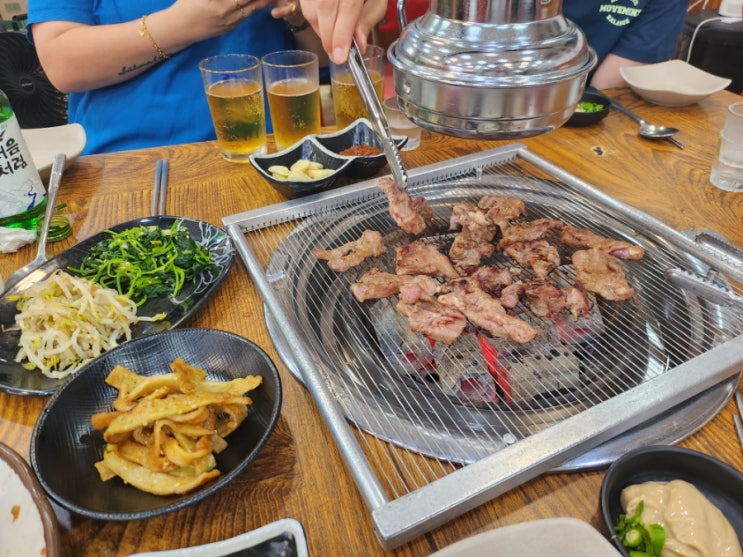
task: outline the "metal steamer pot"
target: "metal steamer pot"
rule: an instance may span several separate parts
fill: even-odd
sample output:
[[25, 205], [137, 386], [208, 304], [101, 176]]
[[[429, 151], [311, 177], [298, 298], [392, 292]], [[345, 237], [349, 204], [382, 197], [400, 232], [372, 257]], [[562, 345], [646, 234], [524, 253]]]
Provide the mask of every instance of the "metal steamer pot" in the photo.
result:
[[388, 58], [393, 67], [394, 87], [402, 110], [419, 126], [441, 133], [464, 138], [503, 139], [529, 137], [554, 130], [569, 119], [581, 97], [588, 74], [595, 65], [597, 57], [578, 28], [563, 16], [561, 0], [432, 0], [426, 13], [408, 26], [405, 15], [405, 0], [398, 0], [397, 9], [401, 33], [388, 49]]

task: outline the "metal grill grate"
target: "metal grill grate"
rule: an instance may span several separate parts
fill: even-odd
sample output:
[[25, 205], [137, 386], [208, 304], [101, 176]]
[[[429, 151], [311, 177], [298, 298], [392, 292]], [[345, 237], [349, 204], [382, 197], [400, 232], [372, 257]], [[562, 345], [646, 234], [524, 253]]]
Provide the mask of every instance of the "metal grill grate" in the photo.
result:
[[[743, 361], [742, 313], [667, 283], [664, 273], [677, 268], [704, 276], [711, 266], [740, 283], [743, 265], [734, 255], [723, 260], [652, 218], [612, 199], [517, 144], [410, 171], [410, 193], [426, 196], [436, 213], [436, 223], [426, 232], [427, 240], [445, 244], [452, 238], [447, 226], [452, 204], [462, 200], [476, 201], [485, 194], [519, 197], [527, 204], [527, 221], [546, 216], [644, 246], [645, 258], [624, 264], [636, 296], [624, 302], [598, 302], [587, 333], [564, 343], [567, 324], [523, 314], [542, 331], [538, 339], [525, 345], [468, 334], [449, 347], [433, 345], [408, 330], [388, 300], [358, 304], [347, 286], [371, 265], [394, 271], [394, 248], [408, 243], [411, 238], [397, 230], [375, 181], [224, 218], [224, 222], [266, 304], [268, 329], [286, 365], [311, 391], [370, 509], [382, 546], [396, 546], [543, 472], [605, 465], [630, 442], [674, 442], [705, 424], [730, 397]], [[389, 254], [339, 275], [313, 257], [312, 249], [334, 247], [358, 238], [365, 228], [382, 231]], [[663, 424], [684, 400], [685, 432]], [[572, 269], [567, 265], [556, 272], [567, 285], [573, 282]], [[497, 254], [489, 263], [495, 266], [514, 265]], [[507, 384], [491, 379], [492, 373], [507, 372]], [[735, 297], [741, 292], [738, 286], [721, 285]]]

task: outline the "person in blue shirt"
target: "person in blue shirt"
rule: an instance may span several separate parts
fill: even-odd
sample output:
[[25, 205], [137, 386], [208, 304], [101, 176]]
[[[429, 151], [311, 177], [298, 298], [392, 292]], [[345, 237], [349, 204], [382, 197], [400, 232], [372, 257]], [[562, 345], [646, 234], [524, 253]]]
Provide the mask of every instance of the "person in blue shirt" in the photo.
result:
[[589, 79], [591, 85], [599, 89], [627, 86], [619, 71], [619, 67], [660, 62], [671, 59], [675, 56], [689, 2], [685, 0], [563, 0], [563, 15], [577, 25], [585, 34], [589, 44], [598, 54], [598, 63]]
[[322, 30], [319, 37], [295, 0], [66, 0], [29, 0], [27, 28], [47, 77], [61, 91], [68, 93], [68, 120], [83, 124], [88, 138], [84, 154], [109, 152], [216, 139], [198, 67], [200, 60], [221, 53], [247, 53], [259, 57], [273, 51], [296, 48], [311, 50], [323, 55], [325, 48], [344, 60], [353, 35], [364, 35], [384, 12], [384, 0], [353, 0], [354, 9], [344, 9], [334, 0], [317, 3], [311, 0], [307, 9], [313, 25]]

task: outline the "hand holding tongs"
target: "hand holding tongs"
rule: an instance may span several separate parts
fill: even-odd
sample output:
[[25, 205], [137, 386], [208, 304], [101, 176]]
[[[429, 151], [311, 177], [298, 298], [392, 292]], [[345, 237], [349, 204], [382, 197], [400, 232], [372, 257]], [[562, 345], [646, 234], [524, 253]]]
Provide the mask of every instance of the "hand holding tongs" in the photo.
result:
[[403, 165], [401, 157], [390, 132], [387, 119], [363, 60], [362, 56], [355, 39], [353, 39], [348, 60], [349, 67], [365, 106], [372, 119], [372, 123], [380, 139], [392, 176], [400, 189], [406, 189], [408, 180], [407, 173]]

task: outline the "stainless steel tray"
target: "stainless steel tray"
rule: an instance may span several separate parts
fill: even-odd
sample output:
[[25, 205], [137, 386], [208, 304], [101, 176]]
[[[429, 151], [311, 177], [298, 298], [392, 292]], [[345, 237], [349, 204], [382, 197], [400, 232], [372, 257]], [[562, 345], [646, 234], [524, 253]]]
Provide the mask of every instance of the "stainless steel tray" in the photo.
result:
[[[501, 193], [524, 198], [533, 216], [549, 215], [609, 235], [634, 239], [649, 251], [642, 264], [629, 266], [630, 276], [639, 291], [638, 299], [625, 308], [606, 308], [611, 340], [579, 355], [585, 367], [598, 370], [599, 388], [589, 387], [536, 408], [468, 407], [434, 393], [417, 391], [394, 374], [396, 366], [384, 354], [366, 311], [348, 301], [348, 278], [331, 274], [310, 255], [313, 247], [328, 247], [349, 240], [363, 228], [373, 228], [394, 236], [383, 197], [372, 181], [222, 219], [263, 298], [272, 335], [289, 368], [301, 378], [315, 400], [371, 512], [382, 547], [392, 548], [546, 471], [603, 466], [635, 442], [674, 442], [700, 427], [718, 411], [734, 389], [743, 359], [743, 323], [737, 314], [667, 285], [662, 279], [665, 268], [681, 265], [704, 273], [709, 266], [739, 282], [743, 274], [737, 265], [717, 258], [690, 239], [645, 214], [612, 198], [516, 144], [409, 171], [410, 193], [427, 197], [443, 220], [454, 201]], [[384, 438], [391, 459], [409, 466], [390, 478], [377, 441]], [[677, 412], [684, 412], [684, 431], [674, 431]], [[369, 434], [361, 435], [347, 420]]]

